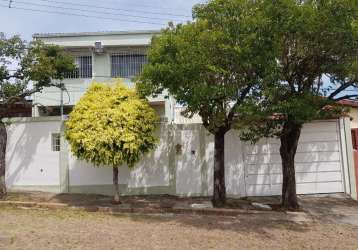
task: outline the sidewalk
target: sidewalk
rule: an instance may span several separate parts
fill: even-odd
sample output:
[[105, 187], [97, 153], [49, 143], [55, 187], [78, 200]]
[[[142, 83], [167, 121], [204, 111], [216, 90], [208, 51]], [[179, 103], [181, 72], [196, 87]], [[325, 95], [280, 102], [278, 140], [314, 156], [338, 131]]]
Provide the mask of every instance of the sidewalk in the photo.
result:
[[[183, 198], [167, 195], [127, 196], [121, 197], [122, 205], [112, 205], [112, 196], [77, 194], [57, 194], [38, 192], [15, 192], [9, 194], [6, 200], [0, 201], [0, 206], [13, 206], [23, 208], [28, 207], [46, 209], [68, 209], [92, 212], [99, 212], [113, 214], [129, 213], [142, 214], [177, 214], [200, 215], [229, 216], [250, 215], [267, 215], [273, 220], [282, 220], [301, 223], [316, 219], [328, 222], [335, 223], [358, 225], [358, 202], [351, 199], [343, 194], [317, 195], [306, 195], [298, 196], [302, 211], [298, 212], [284, 212], [279, 209], [279, 197], [252, 197], [245, 199], [228, 199], [227, 204], [225, 208], [213, 208], [209, 197], [187, 198]], [[252, 205], [254, 203], [266, 204], [271, 206], [272, 210], [263, 209]]]
[[39, 192], [15, 192], [8, 194], [6, 201], [0, 201], [0, 205], [8, 205], [24, 207], [36, 207], [57, 209], [64, 208], [75, 209], [94, 212], [125, 213], [145, 213], [149, 214], [156, 213], [198, 214], [232, 216], [244, 213], [275, 212], [271, 211], [266, 211], [253, 206], [249, 200], [235, 199], [228, 199], [226, 208], [213, 208], [210, 199], [206, 197], [192, 198], [181, 198], [167, 195], [145, 196], [125, 196], [121, 197], [122, 205], [113, 205], [111, 202], [113, 197], [100, 195], [74, 194], [55, 194]]

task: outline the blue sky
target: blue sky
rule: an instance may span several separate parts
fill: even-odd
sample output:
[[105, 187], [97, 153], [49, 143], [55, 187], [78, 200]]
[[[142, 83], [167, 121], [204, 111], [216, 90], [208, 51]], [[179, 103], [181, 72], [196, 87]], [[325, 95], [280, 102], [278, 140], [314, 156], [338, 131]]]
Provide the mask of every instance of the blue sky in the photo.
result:
[[[183, 21], [189, 20], [191, 15], [191, 9], [193, 5], [204, 1], [200, 0], [99, 0], [21, 0], [13, 0], [11, 9], [4, 7], [9, 5], [9, 0], [0, 0], [0, 31], [8, 35], [18, 34], [25, 39], [30, 40], [33, 33], [62, 32], [110, 31], [144, 30], [151, 29], [159, 29], [172, 20]], [[46, 11], [72, 13], [82, 15], [112, 18], [114, 19], [89, 18], [81, 16], [74, 16], [40, 12], [38, 11]], [[133, 22], [124, 22], [125, 19]], [[23, 10], [24, 8], [33, 10]], [[97, 8], [89, 6], [98, 6]]]

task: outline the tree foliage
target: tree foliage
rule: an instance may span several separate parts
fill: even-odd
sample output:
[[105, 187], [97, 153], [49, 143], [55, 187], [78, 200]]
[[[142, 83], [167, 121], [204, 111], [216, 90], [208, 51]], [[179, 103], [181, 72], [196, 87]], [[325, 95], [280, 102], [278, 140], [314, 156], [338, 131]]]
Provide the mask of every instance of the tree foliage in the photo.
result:
[[269, 67], [272, 60], [268, 60], [271, 56], [266, 47], [270, 46], [270, 33], [257, 39], [260, 33], [266, 34], [265, 28], [268, 23], [257, 7], [257, 1], [231, 0], [215, 0], [205, 4], [196, 6], [193, 11], [195, 21], [187, 24], [172, 25], [166, 29], [162, 30], [161, 34], [152, 40], [152, 46], [149, 52], [149, 63], [145, 68], [138, 84], [141, 92], [146, 95], [151, 94], [157, 94], [166, 89], [178, 102], [186, 107], [185, 115], [189, 117], [196, 113], [201, 116], [205, 128], [215, 136], [214, 179], [214, 193], [213, 202], [216, 207], [224, 204], [226, 196], [224, 162], [224, 137], [226, 132], [231, 129], [238, 107], [244, 105], [248, 98], [255, 92], [261, 77]]
[[61, 87], [61, 82], [66, 72], [72, 71], [75, 67], [72, 57], [67, 54], [62, 48], [54, 45], [46, 45], [37, 40], [28, 43], [20, 38], [19, 36], [15, 36], [8, 38], [2, 33], [0, 33], [0, 198], [6, 195], [5, 176], [5, 159], [7, 139], [7, 134], [5, 125], [1, 119], [7, 116], [14, 103], [26, 102], [26, 98], [37, 92], [41, 92], [44, 87], [54, 86]]
[[[269, 55], [261, 49], [269, 45], [269, 39], [257, 40], [257, 27], [262, 27], [266, 20], [260, 17], [259, 12], [255, 17], [256, 5], [253, 1], [217, 0], [204, 5], [199, 5], [194, 8], [193, 14], [196, 18], [194, 23], [173, 26], [163, 30], [160, 35], [153, 38], [151, 48], [149, 52], [149, 63], [145, 68], [139, 82], [139, 90], [145, 94], [157, 94], [166, 89], [174, 96], [179, 103], [187, 107], [186, 115], [190, 116], [196, 113], [200, 115], [206, 128], [213, 133], [217, 132], [222, 127], [230, 128], [236, 105], [240, 105], [257, 84], [259, 77], [268, 66], [263, 67]], [[260, 32], [264, 32], [263, 28]]]
[[66, 137], [70, 144], [72, 153], [80, 159], [84, 160], [98, 166], [103, 166], [118, 167], [124, 164], [132, 168], [140, 157], [155, 147], [157, 140], [154, 134], [158, 120], [156, 113], [150, 106], [146, 100], [138, 97], [136, 90], [127, 88], [123, 84], [117, 83], [112, 86], [100, 83], [93, 83], [71, 112], [69, 120], [66, 123]]
[[72, 57], [66, 53], [63, 49], [58, 46], [52, 45], [46, 45], [38, 40], [28, 43], [17, 36], [6, 38], [4, 34], [0, 33], [0, 102], [2, 109], [6, 111], [7, 105], [17, 101], [23, 101], [25, 97], [31, 96], [33, 94], [41, 91], [44, 87], [53, 86], [60, 86], [60, 82], [64, 77], [65, 73], [74, 70], [75, 66]]
[[[289, 120], [293, 123], [302, 124], [315, 119], [319, 119], [337, 115], [344, 110], [334, 104], [338, 101], [344, 99], [358, 99], [358, 2], [350, 0], [314, 1], [282, 0], [278, 1], [263, 1], [261, 7], [265, 16], [271, 23], [270, 28], [273, 35], [273, 45], [271, 49], [277, 62], [271, 73], [265, 76], [265, 81], [262, 87], [263, 92], [252, 111], [260, 121], [265, 121], [269, 124], [262, 124], [264, 133], [270, 134], [268, 128], [273, 128], [273, 132], [277, 135], [277, 126]], [[280, 114], [282, 119], [263, 119], [273, 114]], [[249, 119], [249, 124], [255, 119]], [[256, 134], [260, 135], [259, 130]]]
[[263, 77], [260, 93], [250, 107], [246, 106], [244, 111], [247, 115], [238, 120], [237, 128], [247, 127], [242, 134], [243, 139], [254, 141], [262, 137], [279, 137], [281, 142], [280, 152], [283, 165], [283, 206], [290, 209], [298, 208], [295, 185], [295, 169], [294, 160], [301, 131], [303, 124], [318, 119], [338, 117], [346, 110], [335, 103], [343, 99], [358, 100], [358, 2], [353, 0], [317, 0], [313, 1], [281, 0], [275, 1], [263, 0], [259, 6], [261, 12], [270, 23], [269, 29], [272, 36], [272, 45], [270, 49], [274, 56], [275, 63], [270, 72]]

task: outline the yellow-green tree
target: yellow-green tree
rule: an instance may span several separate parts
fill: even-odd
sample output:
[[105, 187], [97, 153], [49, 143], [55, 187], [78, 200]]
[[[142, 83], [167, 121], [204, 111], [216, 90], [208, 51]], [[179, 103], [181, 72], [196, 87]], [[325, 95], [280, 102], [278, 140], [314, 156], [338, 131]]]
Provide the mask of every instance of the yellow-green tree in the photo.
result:
[[114, 168], [113, 169], [114, 202], [119, 204], [118, 168], [125, 164], [131, 168], [139, 161], [142, 155], [155, 148], [157, 140], [154, 134], [158, 117], [147, 101], [139, 97], [135, 89], [129, 89], [119, 82], [113, 85], [109, 85], [101, 83], [93, 83], [71, 112], [69, 120], [66, 123], [66, 138], [69, 142], [73, 154], [79, 159], [84, 160], [97, 166], [106, 166]]

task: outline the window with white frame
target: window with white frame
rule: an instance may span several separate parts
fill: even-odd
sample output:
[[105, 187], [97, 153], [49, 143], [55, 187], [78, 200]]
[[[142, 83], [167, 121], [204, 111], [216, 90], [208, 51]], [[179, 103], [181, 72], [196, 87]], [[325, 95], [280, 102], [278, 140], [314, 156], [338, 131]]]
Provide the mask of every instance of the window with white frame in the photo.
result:
[[77, 56], [76, 58], [75, 56], [75, 61], [76, 69], [72, 72], [67, 73], [65, 76], [65, 78], [92, 78], [92, 56]]
[[52, 151], [60, 151], [61, 147], [60, 145], [61, 141], [60, 137], [61, 139], [60, 133], [53, 133], [52, 136]]
[[142, 72], [144, 66], [147, 62], [147, 56], [143, 53], [130, 53], [126, 52], [128, 53], [120, 53], [112, 54], [111, 57], [111, 77], [115, 78], [119, 77], [120, 78], [132, 78], [138, 75]]

